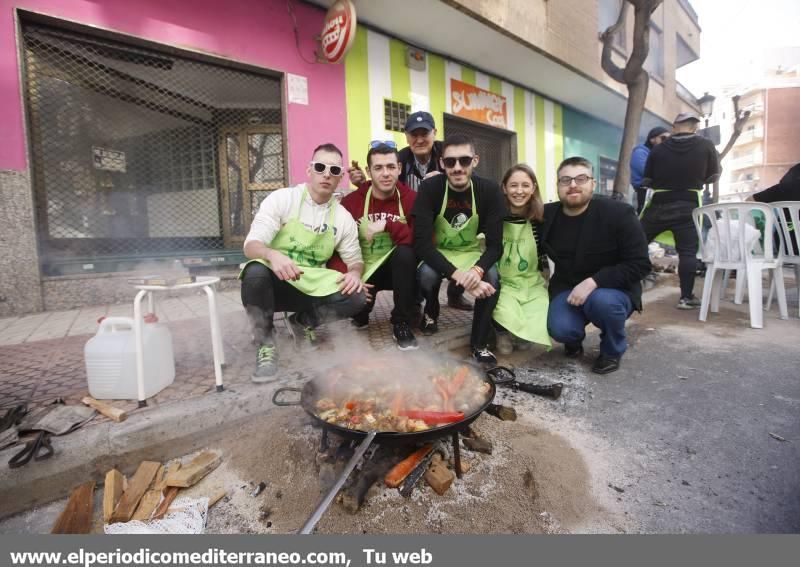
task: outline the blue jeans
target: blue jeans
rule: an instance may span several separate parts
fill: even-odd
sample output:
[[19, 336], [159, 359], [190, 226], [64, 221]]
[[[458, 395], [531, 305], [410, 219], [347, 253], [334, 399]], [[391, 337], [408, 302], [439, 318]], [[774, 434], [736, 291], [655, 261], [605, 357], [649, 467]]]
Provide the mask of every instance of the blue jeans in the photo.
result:
[[547, 326], [549, 334], [555, 341], [570, 345], [579, 345], [585, 337], [585, 328], [587, 324], [592, 323], [601, 330], [600, 352], [605, 356], [615, 358], [621, 357], [627, 349], [625, 323], [633, 310], [632, 302], [626, 293], [617, 289], [599, 288], [592, 292], [582, 306], [574, 306], [567, 303], [567, 298], [572, 290], [562, 292], [552, 298], [549, 305]]

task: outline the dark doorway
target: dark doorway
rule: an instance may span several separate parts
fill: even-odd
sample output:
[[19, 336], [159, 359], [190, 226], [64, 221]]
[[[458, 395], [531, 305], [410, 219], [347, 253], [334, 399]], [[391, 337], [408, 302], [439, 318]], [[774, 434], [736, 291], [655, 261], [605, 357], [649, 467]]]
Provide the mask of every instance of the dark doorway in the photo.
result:
[[475, 172], [478, 176], [494, 180], [499, 183], [503, 175], [510, 167], [516, 163], [516, 133], [461, 119], [450, 115], [444, 115], [444, 137], [456, 134], [462, 134], [468, 136], [474, 140], [476, 148], [476, 152], [480, 157], [480, 162]]
[[28, 109], [42, 268], [45, 275], [126, 270], [142, 261], [166, 260], [204, 256], [218, 263], [238, 264], [243, 240], [254, 212], [268, 192], [286, 185], [281, 86], [280, 77], [256, 73], [120, 41], [42, 25], [24, 25], [25, 92]]

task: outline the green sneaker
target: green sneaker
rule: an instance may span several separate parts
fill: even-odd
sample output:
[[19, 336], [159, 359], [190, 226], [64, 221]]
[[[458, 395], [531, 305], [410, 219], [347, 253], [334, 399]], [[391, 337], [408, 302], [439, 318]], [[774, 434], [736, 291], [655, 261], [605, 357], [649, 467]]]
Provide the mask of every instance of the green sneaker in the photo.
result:
[[296, 312], [286, 318], [287, 325], [294, 339], [295, 344], [298, 348], [302, 348], [304, 343], [310, 350], [316, 349], [318, 345], [318, 339], [313, 327], [304, 325], [297, 320], [297, 313]]
[[273, 344], [263, 344], [258, 348], [257, 355], [256, 368], [251, 378], [253, 382], [260, 383], [269, 382], [273, 380], [278, 370], [278, 355], [276, 346]]

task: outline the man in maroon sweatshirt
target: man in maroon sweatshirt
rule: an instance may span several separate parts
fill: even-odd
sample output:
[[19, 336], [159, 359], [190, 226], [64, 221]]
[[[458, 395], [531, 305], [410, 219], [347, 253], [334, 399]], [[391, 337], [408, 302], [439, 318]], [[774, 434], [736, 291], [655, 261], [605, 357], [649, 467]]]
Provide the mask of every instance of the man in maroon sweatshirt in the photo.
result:
[[[367, 155], [367, 168], [371, 181], [363, 183], [353, 192], [344, 197], [341, 203], [351, 214], [359, 225], [359, 240], [365, 265], [363, 279], [368, 284], [372, 285], [372, 298], [363, 311], [353, 316], [353, 326], [366, 330], [376, 294], [383, 290], [392, 290], [394, 305], [391, 315], [394, 338], [400, 350], [417, 350], [417, 342], [410, 325], [415, 300], [416, 270], [417, 261], [413, 248], [413, 230], [411, 212], [417, 193], [398, 181], [401, 171], [398, 153], [395, 145], [374, 141]], [[329, 263], [329, 267], [341, 270], [346, 268], [336, 255]]]

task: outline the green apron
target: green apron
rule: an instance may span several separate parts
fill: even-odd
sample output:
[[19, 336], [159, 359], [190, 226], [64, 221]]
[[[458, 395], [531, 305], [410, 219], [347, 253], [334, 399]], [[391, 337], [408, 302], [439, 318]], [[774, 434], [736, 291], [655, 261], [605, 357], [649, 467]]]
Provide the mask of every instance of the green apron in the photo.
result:
[[523, 223], [505, 222], [503, 226], [503, 254], [498, 264], [501, 286], [498, 302], [493, 314], [493, 319], [516, 336], [524, 340], [552, 347], [547, 328], [547, 319], [549, 300], [548, 293], [538, 267], [538, 252], [530, 221]]
[[[366, 282], [375, 272], [389, 257], [396, 247], [391, 238], [390, 234], [385, 231], [374, 235], [371, 242], [366, 239], [366, 230], [369, 223], [368, 216], [370, 201], [372, 193], [371, 186], [366, 195], [363, 213], [359, 229], [359, 241], [362, 253], [364, 264], [364, 273], [362, 277], [362, 281]], [[406, 221], [399, 192], [395, 188], [398, 198], [398, 202], [400, 218], [400, 222], [405, 223]]]
[[[317, 233], [304, 226], [300, 221], [300, 210], [306, 198], [307, 190], [304, 188], [295, 219], [291, 217], [278, 232], [270, 243], [265, 243], [271, 248], [282, 253], [292, 259], [303, 272], [298, 281], [286, 281], [307, 296], [323, 297], [339, 292], [339, 279], [343, 276], [340, 272], [324, 267], [335, 250], [334, 227], [336, 203], [332, 201], [327, 222], [328, 227], [325, 232]], [[262, 259], [248, 261], [245, 268], [255, 261], [269, 267], [270, 263]], [[239, 277], [244, 273], [244, 268]]]
[[[675, 247], [674, 233], [670, 230], [667, 230], [656, 236], [654, 240], [659, 243], [668, 246]], [[652, 189], [648, 191], [645, 204], [640, 213], [638, 218], [642, 219], [647, 209], [650, 205], [655, 194], [661, 192], [666, 192], [671, 190]], [[694, 192], [697, 194], [698, 206], [702, 206], [702, 190], [689, 190]]]
[[474, 189], [470, 180], [470, 189], [472, 201], [472, 215], [462, 227], [454, 229], [444, 216], [448, 199], [449, 187], [449, 182], [446, 182], [444, 196], [440, 213], [434, 220], [434, 232], [437, 249], [451, 263], [459, 270], [465, 271], [474, 266], [482, 254], [479, 241], [477, 237], [478, 232], [479, 218], [476, 208]]

